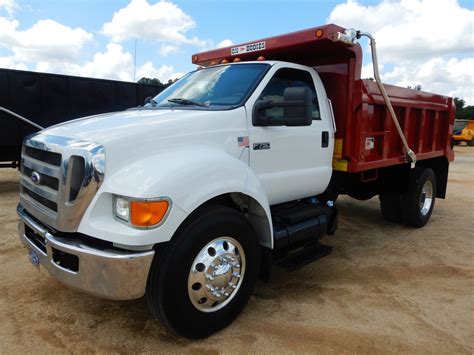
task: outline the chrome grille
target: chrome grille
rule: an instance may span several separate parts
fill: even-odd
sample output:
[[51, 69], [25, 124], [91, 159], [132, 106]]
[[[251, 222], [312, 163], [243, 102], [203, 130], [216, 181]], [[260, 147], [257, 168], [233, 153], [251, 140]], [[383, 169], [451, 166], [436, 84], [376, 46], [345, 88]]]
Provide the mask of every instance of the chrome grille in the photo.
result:
[[87, 207], [103, 181], [105, 169], [105, 151], [102, 146], [94, 143], [39, 133], [26, 138], [23, 146], [21, 163], [20, 192], [20, 202], [33, 216], [57, 230], [67, 232], [75, 232]]

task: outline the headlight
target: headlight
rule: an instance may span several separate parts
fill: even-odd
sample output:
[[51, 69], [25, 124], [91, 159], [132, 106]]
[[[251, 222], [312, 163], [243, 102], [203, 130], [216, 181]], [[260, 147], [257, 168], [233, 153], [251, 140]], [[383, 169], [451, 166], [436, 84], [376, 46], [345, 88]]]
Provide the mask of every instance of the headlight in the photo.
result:
[[171, 200], [167, 198], [147, 199], [135, 199], [119, 196], [115, 196], [114, 201], [114, 216], [120, 221], [130, 226], [140, 228], [151, 228], [156, 227], [164, 221], [170, 209]]
[[129, 222], [130, 218], [130, 206], [129, 201], [125, 199], [120, 197], [116, 197], [115, 200], [115, 216], [120, 219], [124, 221]]

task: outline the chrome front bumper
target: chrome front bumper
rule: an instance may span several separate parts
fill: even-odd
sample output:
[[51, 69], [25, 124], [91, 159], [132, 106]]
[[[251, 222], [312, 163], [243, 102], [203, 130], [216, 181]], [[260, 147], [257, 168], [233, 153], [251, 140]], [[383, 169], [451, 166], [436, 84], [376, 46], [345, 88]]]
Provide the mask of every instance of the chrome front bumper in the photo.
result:
[[[49, 273], [59, 281], [69, 286], [100, 297], [118, 300], [123, 300], [139, 298], [144, 295], [149, 271], [154, 255], [154, 250], [141, 252], [125, 251], [114, 249], [101, 249], [90, 246], [77, 239], [63, 238], [53, 235], [43, 226], [30, 216], [24, 208], [19, 204], [17, 208], [17, 212], [20, 218], [19, 227], [19, 238], [26, 248], [33, 251], [39, 262]], [[61, 262], [57, 260], [57, 255], [65, 256], [74, 260], [77, 265], [74, 270], [61, 266]]]

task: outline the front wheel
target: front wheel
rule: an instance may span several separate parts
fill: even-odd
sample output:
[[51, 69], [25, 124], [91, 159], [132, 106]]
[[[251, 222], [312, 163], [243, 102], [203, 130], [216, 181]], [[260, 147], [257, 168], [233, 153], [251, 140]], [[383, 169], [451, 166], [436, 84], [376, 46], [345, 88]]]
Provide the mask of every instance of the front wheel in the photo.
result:
[[152, 313], [158, 317], [176, 334], [189, 338], [200, 338], [205, 337], [227, 326], [238, 316], [250, 298], [258, 275], [260, 251], [254, 229], [241, 213], [229, 207], [214, 206], [201, 212], [179, 230], [167, 246], [159, 250], [154, 260], [148, 282], [147, 299]]

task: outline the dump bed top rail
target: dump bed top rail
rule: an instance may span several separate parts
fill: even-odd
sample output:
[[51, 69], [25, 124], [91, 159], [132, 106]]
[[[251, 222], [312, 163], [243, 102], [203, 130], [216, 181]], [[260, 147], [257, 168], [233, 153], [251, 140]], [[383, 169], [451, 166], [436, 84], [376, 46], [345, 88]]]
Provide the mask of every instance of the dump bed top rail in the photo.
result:
[[346, 63], [349, 57], [358, 60], [358, 70], [355, 74], [356, 79], [360, 79], [360, 72], [362, 57], [362, 53], [360, 45], [348, 45], [336, 40], [340, 34], [346, 30], [344, 28], [333, 24], [326, 25], [254, 41], [194, 54], [192, 57], [192, 63], [202, 66], [207, 66], [222, 63], [257, 60], [262, 57], [268, 60], [276, 60], [293, 62], [309, 66], [314, 66], [328, 64]]

